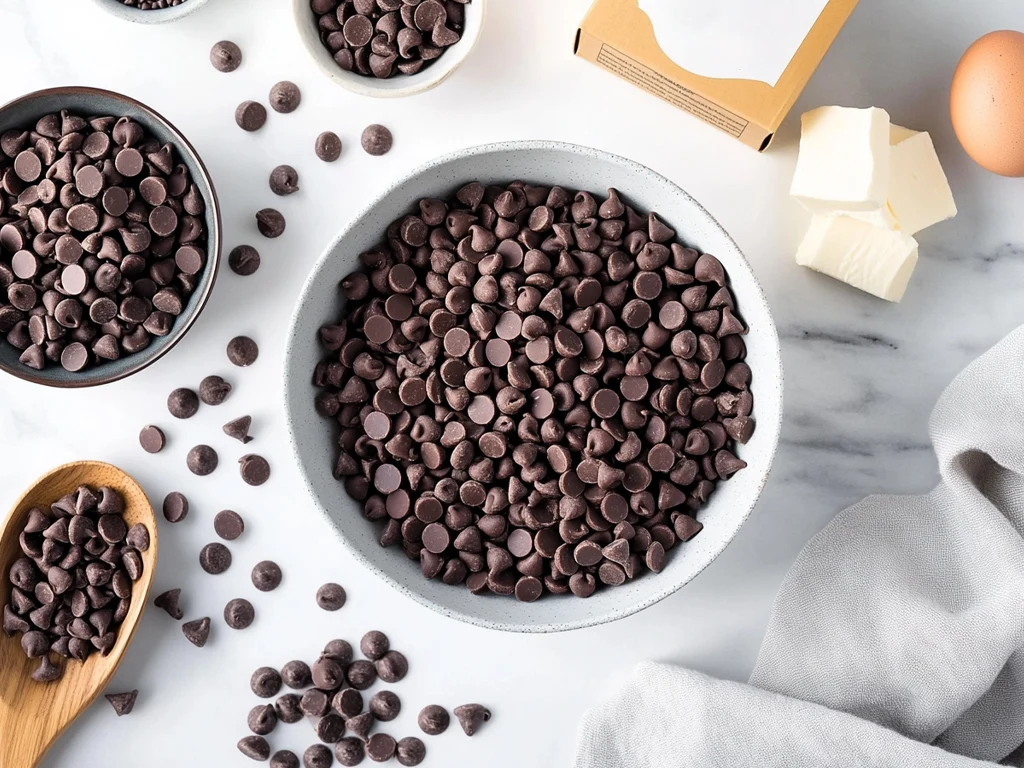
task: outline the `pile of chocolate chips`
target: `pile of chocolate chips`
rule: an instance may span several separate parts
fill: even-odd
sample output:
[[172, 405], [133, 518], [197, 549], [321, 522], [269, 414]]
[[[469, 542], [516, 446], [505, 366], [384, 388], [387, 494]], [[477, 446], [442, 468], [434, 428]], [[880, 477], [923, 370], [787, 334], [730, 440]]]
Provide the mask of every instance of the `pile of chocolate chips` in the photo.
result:
[[461, 39], [464, 23], [465, 6], [472, 0], [343, 0], [310, 0], [311, 10], [318, 18], [321, 40], [342, 69], [383, 79], [399, 74], [410, 75], [417, 73]]
[[180, 5], [187, 0], [120, 0], [125, 5], [138, 8], [140, 10], [156, 10]]
[[133, 583], [142, 576], [144, 565], [140, 554], [150, 546], [149, 530], [141, 523], [128, 527], [123, 518], [124, 500], [114, 489], [105, 486], [94, 490], [84, 485], [50, 505], [49, 510], [31, 508], [19, 539], [23, 555], [10, 567], [11, 598], [3, 610], [3, 628], [8, 637], [22, 632], [21, 645], [27, 656], [40, 659], [32, 679], [43, 682], [57, 680], [64, 669], [51, 660], [50, 654], [82, 660], [98, 649], [105, 656], [116, 643], [117, 629], [129, 611]]
[[319, 331], [325, 354], [313, 374], [318, 412], [340, 425], [335, 473], [371, 520], [382, 521], [381, 545], [401, 545], [427, 577], [532, 602], [546, 592], [591, 596], [599, 583], [614, 586], [663, 567], [667, 550], [702, 530], [695, 516], [718, 484], [745, 466], [734, 446], [750, 439], [754, 426], [743, 326], [721, 262], [684, 246], [655, 214], [638, 214], [613, 188], [602, 201], [587, 193], [514, 182], [502, 188], [474, 182], [462, 187], [452, 200], [422, 199], [416, 212], [391, 223], [380, 246], [361, 254], [362, 269], [343, 279], [344, 316]]
[[[389, 638], [381, 631], [366, 632], [358, 646], [365, 659], [355, 659], [353, 646], [344, 639], [330, 640], [312, 666], [301, 660], [288, 661], [280, 670], [262, 666], [251, 675], [250, 685], [253, 693], [262, 699], [276, 698], [274, 704], [259, 704], [249, 711], [247, 723], [253, 735], [242, 738], [237, 746], [244, 755], [258, 761], [269, 760], [272, 768], [299, 768], [299, 757], [286, 749], [272, 753], [266, 737], [281, 723], [292, 724], [310, 717], [319, 742], [305, 750], [302, 763], [308, 768], [328, 768], [336, 760], [343, 766], [357, 766], [368, 756], [373, 762], [385, 762], [395, 757], [402, 766], [418, 766], [426, 757], [426, 747], [421, 739], [413, 736], [397, 739], [384, 732], [371, 733], [376, 723], [390, 722], [399, 716], [402, 706], [400, 698], [392, 690], [379, 690], [365, 701], [363, 693], [379, 680], [389, 684], [401, 681], [408, 672], [408, 663], [404, 655], [390, 648]], [[456, 707], [454, 712], [465, 733], [470, 737], [492, 716], [487, 707], [474, 703]], [[446, 731], [450, 721], [448, 711], [438, 705], [429, 705], [420, 712], [417, 723], [426, 735], [436, 735]], [[293, 691], [279, 696], [283, 686]]]
[[130, 117], [84, 117], [63, 111], [41, 117], [34, 125], [0, 135], [0, 332], [20, 353], [22, 364], [40, 370], [52, 361], [73, 372], [146, 349], [153, 337], [167, 336], [196, 287], [206, 262], [205, 203], [186, 166], [178, 161], [172, 144], [162, 144]]

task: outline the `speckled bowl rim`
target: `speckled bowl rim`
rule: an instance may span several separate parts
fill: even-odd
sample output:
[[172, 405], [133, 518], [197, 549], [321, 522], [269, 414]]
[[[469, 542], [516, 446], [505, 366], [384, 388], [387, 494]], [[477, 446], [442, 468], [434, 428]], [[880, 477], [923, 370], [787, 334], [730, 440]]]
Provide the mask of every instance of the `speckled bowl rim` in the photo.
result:
[[94, 0], [94, 3], [101, 7], [108, 13], [116, 17], [132, 23], [147, 24], [156, 24], [172, 22], [179, 20], [194, 13], [209, 2], [209, 0], [188, 0], [180, 5], [162, 9], [144, 10], [125, 5], [118, 0]]
[[[442, 155], [417, 167], [392, 184], [359, 212], [328, 245], [312, 268], [302, 288], [291, 317], [285, 341], [283, 384], [289, 442], [305, 488], [347, 551], [362, 565], [400, 593], [437, 613], [486, 629], [525, 634], [553, 633], [588, 628], [631, 616], [665, 599], [694, 579], [724, 551], [749, 518], [765, 487], [777, 453], [784, 413], [784, 375], [778, 331], [767, 298], [748, 261], [736, 242], [706, 208], [674, 182], [640, 163], [603, 150], [564, 142], [541, 140], [525, 140], [484, 144]], [[777, 385], [778, 412], [758, 421], [759, 429], [769, 428], [773, 431], [763, 472], [732, 534], [710, 553], [706, 561], [684, 579], [672, 580], [656, 574], [665, 584], [643, 599], [630, 604], [620, 603], [605, 612], [567, 621], [527, 622], [494, 621], [465, 611], [442, 606], [395, 580], [388, 572], [374, 564], [349, 540], [338, 521], [331, 515], [317, 493], [299, 449], [296, 425], [292, 412], [293, 400], [302, 381], [308, 381], [310, 371], [294, 372], [290, 364], [297, 344], [302, 310], [317, 278], [340, 244], [376, 206], [415, 177], [436, 167], [473, 156], [500, 151], [559, 151], [622, 165], [633, 172], [652, 177], [676, 191], [717, 229], [735, 249], [735, 254], [749, 273], [770, 325], [764, 329], [778, 363], [776, 371], [758, 369], [757, 376], [765, 378], [766, 386]]]
[[219, 201], [212, 177], [195, 148], [177, 128], [160, 113], [140, 101], [117, 92], [85, 86], [63, 86], [35, 91], [12, 100], [0, 106], [0, 116], [9, 109], [44, 97], [73, 95], [80, 96], [98, 96], [124, 102], [146, 114], [148, 118], [161, 124], [179, 143], [179, 153], [184, 157], [187, 153], [189, 162], [194, 165], [211, 192], [211, 199], [204, 202], [212, 215], [215, 227], [206, 235], [213, 247], [207, 249], [207, 259], [197, 305], [177, 317], [166, 342], [154, 348], [148, 348], [132, 355], [138, 362], [117, 373], [101, 375], [104, 365], [94, 368], [98, 373], [94, 378], [84, 379], [58, 380], [46, 375], [46, 370], [38, 371], [23, 365], [11, 366], [0, 360], [0, 370], [31, 383], [66, 389], [75, 389], [100, 386], [124, 379], [150, 366], [169, 352], [186, 334], [196, 321], [208, 302], [214, 288], [219, 270], [222, 244], [222, 225]]
[[[297, 33], [304, 48], [320, 69], [331, 81], [358, 95], [381, 99], [400, 98], [420, 94], [437, 87], [451, 76], [471, 54], [482, 34], [486, 18], [487, 0], [473, 0], [467, 6], [475, 16], [472, 24], [467, 24], [462, 38], [434, 62], [415, 75], [398, 75], [385, 81], [344, 70], [337, 64], [322, 43], [318, 35], [308, 31], [308, 16], [312, 13], [308, 0], [293, 0], [293, 18]], [[408, 84], [398, 87], [383, 87], [376, 84], [381, 82], [399, 82]]]

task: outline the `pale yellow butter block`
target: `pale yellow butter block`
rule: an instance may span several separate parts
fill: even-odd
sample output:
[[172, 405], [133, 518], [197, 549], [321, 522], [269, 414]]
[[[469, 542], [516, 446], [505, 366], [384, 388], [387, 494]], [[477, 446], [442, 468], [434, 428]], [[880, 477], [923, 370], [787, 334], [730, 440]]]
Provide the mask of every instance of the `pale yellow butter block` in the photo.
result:
[[902, 299], [918, 259], [918, 244], [914, 238], [901, 231], [880, 228], [849, 216], [835, 215], [831, 216], [815, 216], [807, 233], [796, 254], [797, 263], [832, 277], [888, 301], [897, 302]]
[[930, 226], [955, 216], [957, 209], [947, 178], [942, 168], [930, 136], [927, 132], [920, 132], [901, 141], [892, 147], [891, 177], [888, 195], [888, 203], [902, 231], [912, 235]]
[[813, 213], [826, 214], [838, 211], [876, 211], [886, 204], [890, 175], [890, 121], [887, 111], [877, 108], [861, 109], [827, 106], [805, 113], [802, 117], [802, 128], [797, 165], [790, 193]]

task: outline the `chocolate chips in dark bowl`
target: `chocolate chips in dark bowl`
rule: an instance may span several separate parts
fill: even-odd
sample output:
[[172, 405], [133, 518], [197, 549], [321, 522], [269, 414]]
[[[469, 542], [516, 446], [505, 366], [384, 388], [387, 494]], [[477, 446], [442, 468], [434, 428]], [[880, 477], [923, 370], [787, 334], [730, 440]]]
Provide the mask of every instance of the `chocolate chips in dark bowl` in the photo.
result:
[[210, 177], [194, 149], [174, 127], [153, 110], [123, 95], [87, 88], [58, 88], [29, 94], [0, 108], [0, 368], [33, 382], [62, 387], [92, 386], [123, 378], [155, 361], [180, 339], [196, 319], [212, 290], [221, 253], [219, 207]]

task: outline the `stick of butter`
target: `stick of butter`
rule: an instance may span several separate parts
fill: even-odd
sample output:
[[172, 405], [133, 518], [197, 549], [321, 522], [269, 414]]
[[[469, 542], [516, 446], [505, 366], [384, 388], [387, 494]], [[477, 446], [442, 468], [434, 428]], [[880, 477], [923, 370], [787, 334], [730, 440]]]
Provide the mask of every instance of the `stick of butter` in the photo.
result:
[[790, 193], [813, 213], [827, 214], [839, 211], [876, 211], [886, 205], [890, 176], [890, 122], [888, 112], [878, 108], [859, 109], [833, 106], [826, 106], [804, 113], [801, 122], [802, 130], [797, 164]]
[[897, 302], [902, 299], [918, 259], [918, 242], [903, 231], [882, 228], [852, 217], [841, 215], [824, 216], [816, 215], [796, 255], [797, 264], [810, 268], [888, 301]]

